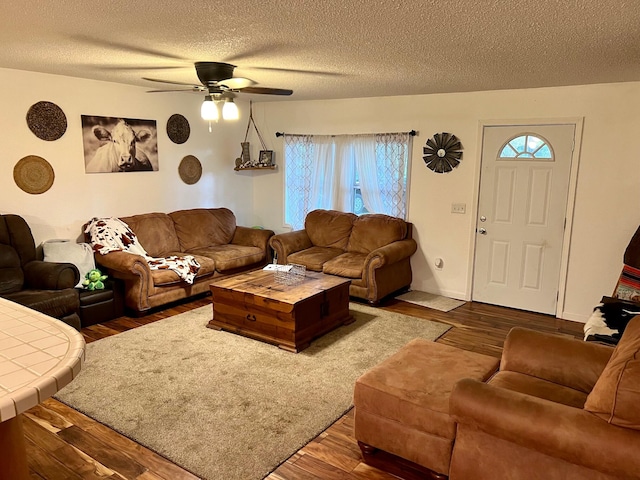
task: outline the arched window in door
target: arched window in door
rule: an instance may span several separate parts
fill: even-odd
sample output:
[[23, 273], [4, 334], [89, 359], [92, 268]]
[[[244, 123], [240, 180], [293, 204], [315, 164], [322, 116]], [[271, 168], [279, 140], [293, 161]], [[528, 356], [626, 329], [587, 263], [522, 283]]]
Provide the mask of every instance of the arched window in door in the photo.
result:
[[498, 160], [511, 160], [516, 159], [548, 161], [554, 161], [553, 150], [546, 140], [535, 135], [527, 134], [519, 134], [508, 141], [499, 152]]

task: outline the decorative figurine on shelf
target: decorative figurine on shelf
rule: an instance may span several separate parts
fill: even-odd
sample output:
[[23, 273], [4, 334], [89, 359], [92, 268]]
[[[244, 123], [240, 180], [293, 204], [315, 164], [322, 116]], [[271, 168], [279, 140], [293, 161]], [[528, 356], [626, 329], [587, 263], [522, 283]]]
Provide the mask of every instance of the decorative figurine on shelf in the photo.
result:
[[85, 278], [82, 283], [83, 287], [88, 290], [98, 290], [106, 288], [103, 282], [107, 279], [107, 275], [103, 275], [99, 269], [92, 269], [86, 274]]

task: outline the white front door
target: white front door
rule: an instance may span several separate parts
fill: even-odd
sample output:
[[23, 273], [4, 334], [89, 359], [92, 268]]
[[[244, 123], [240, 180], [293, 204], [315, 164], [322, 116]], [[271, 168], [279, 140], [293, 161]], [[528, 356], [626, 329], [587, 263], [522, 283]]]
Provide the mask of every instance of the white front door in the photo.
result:
[[480, 185], [472, 297], [476, 301], [555, 315], [561, 264], [564, 229], [575, 129], [575, 124], [566, 125], [496, 126], [484, 126]]

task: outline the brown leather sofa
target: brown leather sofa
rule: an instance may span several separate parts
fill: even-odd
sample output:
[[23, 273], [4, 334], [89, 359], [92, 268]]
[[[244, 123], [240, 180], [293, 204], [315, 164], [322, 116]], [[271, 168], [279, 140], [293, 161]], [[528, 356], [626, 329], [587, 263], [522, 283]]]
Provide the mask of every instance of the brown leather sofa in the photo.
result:
[[412, 238], [412, 224], [398, 218], [380, 214], [369, 214], [360, 216], [350, 213], [319, 209], [308, 213], [305, 220], [305, 229], [275, 235], [270, 239], [270, 244], [277, 256], [278, 264], [300, 264], [311, 270], [352, 279], [349, 294], [367, 301], [372, 304], [377, 304], [385, 297], [410, 286], [412, 279], [410, 259], [417, 249], [417, 244]]
[[505, 344], [499, 372], [486, 383], [469, 379], [458, 382], [450, 396], [450, 415], [458, 424], [450, 468], [450, 480], [467, 479], [479, 480], [510, 479], [519, 480], [548, 479], [589, 480], [640, 479], [640, 354], [640, 316], [636, 316], [629, 324], [616, 348], [517, 328], [511, 331]]
[[33, 236], [30, 228], [24, 219], [17, 215], [0, 215], [0, 296], [61, 320], [79, 330], [80, 326], [79, 309], [79, 292], [74, 287], [79, 282], [80, 274], [74, 264], [65, 263], [44, 262], [38, 258]]
[[121, 251], [114, 251], [103, 255], [96, 253], [96, 263], [111, 277], [124, 281], [125, 306], [136, 312], [140, 312], [209, 291], [209, 285], [212, 279], [265, 266], [271, 258], [268, 242], [274, 232], [270, 230], [250, 228], [236, 225], [236, 216], [227, 208], [177, 210], [171, 213], [150, 213], [120, 218], [136, 235], [140, 244], [150, 256], [160, 258], [175, 255], [193, 255], [201, 266], [192, 285], [187, 283], [171, 270], [151, 270], [144, 257]]

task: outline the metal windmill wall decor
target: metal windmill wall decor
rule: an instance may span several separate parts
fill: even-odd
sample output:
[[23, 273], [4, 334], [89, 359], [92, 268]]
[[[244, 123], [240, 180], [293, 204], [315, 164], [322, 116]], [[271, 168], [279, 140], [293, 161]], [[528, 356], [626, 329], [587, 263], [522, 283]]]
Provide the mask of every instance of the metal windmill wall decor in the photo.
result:
[[462, 155], [462, 145], [456, 136], [446, 132], [433, 134], [435, 135], [426, 141], [426, 145], [423, 149], [424, 156], [423, 158], [428, 168], [437, 173], [446, 173], [451, 171], [459, 165]]

